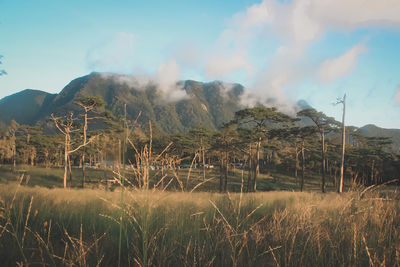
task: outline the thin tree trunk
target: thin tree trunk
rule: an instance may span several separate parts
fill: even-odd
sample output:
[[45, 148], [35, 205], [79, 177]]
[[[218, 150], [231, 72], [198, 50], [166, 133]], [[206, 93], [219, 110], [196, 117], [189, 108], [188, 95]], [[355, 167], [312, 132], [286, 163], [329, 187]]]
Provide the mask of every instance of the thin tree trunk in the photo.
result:
[[255, 181], [257, 176], [260, 172], [260, 168], [259, 164], [260, 160], [260, 155], [261, 141], [261, 137], [260, 137], [257, 143], [256, 159], [257, 161], [255, 165], [256, 171], [256, 177], [255, 175], [254, 179]]
[[[252, 188], [252, 192], [256, 192], [256, 189], [257, 169], [256, 167], [253, 167], [253, 175]], [[253, 166], [257, 166], [257, 163], [255, 161], [258, 159], [254, 157], [252, 158], [254, 162], [253, 161]]]
[[121, 159], [121, 139], [118, 139], [118, 158], [119, 168], [121, 168], [121, 162], [122, 164]]
[[301, 149], [302, 157], [302, 175], [301, 184], [300, 191], [303, 191], [304, 182], [305, 172], [305, 162], [304, 147], [304, 141], [303, 141]]
[[321, 132], [322, 152], [321, 150], [322, 158], [322, 170], [321, 168], [322, 176], [322, 182], [321, 189], [324, 194], [326, 192], [325, 185], [325, 180], [326, 166], [325, 161], [326, 163], [325, 146], [325, 134], [323, 129]]
[[298, 147], [296, 143], [295, 148], [295, 173], [294, 173], [296, 180], [296, 185], [298, 182], [297, 180], [298, 176], [298, 167], [299, 163], [298, 160], [298, 156], [299, 152], [298, 151]]
[[261, 138], [259, 138], [259, 139], [256, 146], [256, 157], [253, 157], [253, 178], [252, 187], [253, 185], [252, 191], [255, 192], [256, 190], [257, 175], [259, 174], [259, 170], [260, 152], [261, 142]]
[[[85, 162], [86, 146], [83, 147], [82, 156], [82, 188], [86, 187], [85, 186]], [[84, 119], [83, 136], [83, 144], [86, 144], [87, 140], [87, 110], [85, 109]]]
[[65, 134], [65, 142], [64, 159], [64, 172], [63, 183], [64, 189], [67, 188], [67, 178], [68, 162], [68, 136], [69, 135]]
[[343, 108], [342, 127], [342, 156], [341, 160], [340, 177], [339, 188], [338, 192], [341, 193], [343, 190], [344, 172], [344, 166], [345, 148], [345, 116], [346, 98], [346, 93], [343, 98]]
[[204, 182], [206, 178], [206, 174], [205, 165], [206, 165], [205, 160], [205, 150], [203, 145], [203, 141], [201, 137], [200, 142], [201, 140], [202, 155], [203, 171], [203, 180]]
[[228, 156], [229, 158], [228, 152], [226, 149], [225, 154], [225, 165], [224, 172], [225, 170], [224, 179], [224, 192], [227, 192], [227, 188], [228, 174], [229, 163]]
[[248, 174], [247, 185], [247, 189], [246, 187], [247, 192], [250, 192], [251, 188], [252, 178], [251, 174], [252, 172], [252, 154], [251, 154], [252, 152], [251, 145], [249, 145], [248, 160]]
[[14, 135], [13, 139], [14, 139], [12, 150], [13, 158], [13, 166], [15, 170], [16, 164], [16, 139]]
[[68, 154], [68, 159], [69, 173], [70, 182], [69, 187], [72, 187], [72, 169], [70, 157]]
[[33, 149], [35, 148], [32, 148], [30, 158], [30, 162], [31, 166], [34, 166], [35, 156], [34, 150]]
[[371, 184], [375, 183], [375, 173], [374, 175], [375, 170], [374, 165], [375, 161], [373, 160], [372, 159], [371, 168]]
[[223, 172], [224, 164], [223, 160], [224, 162], [223, 158], [221, 158], [220, 163], [220, 181], [219, 190], [222, 194], [223, 190]]

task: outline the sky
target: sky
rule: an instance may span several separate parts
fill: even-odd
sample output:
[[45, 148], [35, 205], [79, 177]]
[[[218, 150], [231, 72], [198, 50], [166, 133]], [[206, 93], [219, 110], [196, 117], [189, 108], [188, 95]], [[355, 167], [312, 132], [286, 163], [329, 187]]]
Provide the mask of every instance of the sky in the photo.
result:
[[189, 0], [173, 1], [157, 0], [139, 1], [127, 0], [65, 1], [43, 0], [0, 0], [0, 52], [2, 56], [0, 70], [4, 69], [8, 74], [0, 77], [0, 98], [28, 88], [57, 93], [73, 79], [94, 72], [115, 73], [156, 80], [161, 87], [171, 87], [167, 94], [175, 94], [172, 86], [176, 81], [191, 79], [206, 82], [216, 80], [239, 83], [246, 87], [242, 102], [248, 106], [257, 102], [272, 103], [282, 111], [293, 112], [294, 103], [300, 99], [305, 100], [316, 109], [341, 121], [342, 105], [333, 104], [346, 93], [346, 124], [360, 127], [366, 124], [373, 124], [386, 128], [400, 128], [400, 0], [254, 0], [201, 1]]

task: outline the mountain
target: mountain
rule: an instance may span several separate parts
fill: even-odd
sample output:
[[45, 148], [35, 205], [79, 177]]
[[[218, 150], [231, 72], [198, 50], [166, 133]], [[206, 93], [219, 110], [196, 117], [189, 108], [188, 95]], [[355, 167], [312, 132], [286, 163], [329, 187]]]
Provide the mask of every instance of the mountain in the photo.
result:
[[[106, 108], [116, 115], [123, 115], [125, 103], [127, 111], [127, 119], [135, 120], [140, 112], [139, 122], [146, 125], [150, 119], [153, 126], [168, 134], [187, 130], [197, 126], [203, 126], [214, 130], [234, 118], [234, 113], [244, 107], [240, 103], [240, 98], [244, 91], [243, 85], [237, 84], [229, 84], [218, 81], [204, 83], [191, 80], [178, 82], [177, 86], [182, 94], [187, 96], [177, 101], [169, 101], [161, 92], [153, 82], [141, 83], [133, 77], [111, 74], [93, 73], [73, 80], [58, 94], [51, 94], [37, 90], [28, 89], [6, 97], [0, 100], [0, 128], [5, 127], [13, 120], [21, 124], [40, 125], [47, 130], [53, 127], [52, 122], [45, 120], [53, 113], [57, 115], [66, 115], [70, 110], [76, 114], [81, 113], [80, 107], [73, 103], [77, 98], [88, 96], [100, 96], [106, 101]], [[400, 129], [386, 129], [371, 125], [367, 125], [358, 129], [364, 136], [389, 137], [393, 140], [392, 150], [398, 153], [400, 149]], [[301, 100], [297, 104], [299, 110], [312, 107], [305, 101]], [[313, 125], [309, 118], [302, 118], [301, 123], [305, 125]]]
[[368, 124], [358, 129], [359, 132], [365, 136], [370, 137], [386, 137], [391, 138], [392, 142], [392, 151], [396, 153], [400, 153], [400, 129], [389, 129], [381, 128], [377, 126], [372, 124]]
[[21, 124], [33, 124], [40, 118], [44, 107], [50, 104], [56, 95], [47, 93], [43, 91], [30, 89], [27, 89], [12, 95], [5, 97], [0, 100], [0, 121], [4, 124], [9, 124], [11, 120], [14, 120]]
[[166, 133], [170, 133], [188, 130], [196, 126], [202, 126], [213, 129], [220, 127], [223, 123], [233, 119], [234, 113], [242, 108], [240, 104], [240, 96], [245, 88], [239, 84], [228, 84], [218, 81], [205, 83], [189, 80], [180, 82], [176, 85], [188, 96], [174, 102], [168, 101], [157, 88], [158, 87], [150, 82], [142, 85], [124, 82], [126, 77], [118, 75], [106, 75], [98, 73], [94, 73], [72, 80], [59, 94], [51, 94], [36, 90], [26, 90], [4, 98], [0, 100], [1, 121], [7, 125], [12, 119], [21, 124], [35, 124], [46, 125], [45, 119], [53, 113], [57, 115], [63, 115], [70, 111], [76, 113], [80, 112], [80, 107], [73, 103], [77, 98], [88, 96], [100, 96], [106, 101], [106, 108], [116, 115], [123, 115], [124, 106], [126, 103], [127, 119], [134, 120], [141, 111], [139, 122], [147, 124], [150, 119], [154, 126], [159, 128]]

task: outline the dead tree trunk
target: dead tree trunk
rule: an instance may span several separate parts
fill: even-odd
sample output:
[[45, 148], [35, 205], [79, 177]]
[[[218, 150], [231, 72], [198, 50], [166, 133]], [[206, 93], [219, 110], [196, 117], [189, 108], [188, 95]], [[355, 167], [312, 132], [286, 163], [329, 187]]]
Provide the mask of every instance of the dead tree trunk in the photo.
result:
[[224, 192], [227, 192], [227, 186], [228, 178], [229, 162], [229, 157], [227, 149], [225, 152], [225, 160], [224, 177]]
[[345, 147], [345, 116], [346, 98], [346, 94], [345, 94], [342, 101], [343, 105], [342, 127], [342, 156], [341, 160], [340, 177], [338, 193], [342, 193], [343, 189], [344, 173], [344, 165]]
[[300, 191], [303, 191], [304, 182], [305, 174], [305, 156], [304, 149], [305, 151], [304, 145], [304, 141], [303, 141], [301, 149], [302, 159], [302, 177], [301, 182]]
[[68, 164], [68, 136], [65, 132], [65, 141], [64, 158], [64, 169], [63, 184], [64, 188], [67, 188], [67, 180]]
[[321, 189], [324, 194], [326, 192], [325, 183], [326, 164], [326, 160], [325, 145], [325, 133], [323, 129], [321, 132], [321, 141], [322, 145], [321, 147], [322, 165], [321, 169], [322, 175], [322, 180]]
[[298, 171], [299, 161], [298, 157], [299, 153], [297, 143], [295, 146], [295, 170], [294, 175], [296, 179], [296, 185], [298, 182]]
[[[85, 160], [86, 150], [86, 146], [83, 147], [82, 155], [81, 160], [82, 158], [82, 188], [86, 187], [85, 186], [85, 177], [86, 179], [85, 172]], [[87, 141], [87, 109], [85, 109], [84, 118], [83, 135], [83, 143], [86, 143]]]
[[206, 178], [206, 174], [205, 165], [206, 165], [205, 160], [205, 149], [203, 143], [203, 139], [201, 138], [200, 137], [202, 157], [203, 171], [203, 180], [204, 182]]
[[74, 149], [71, 148], [71, 133], [74, 132], [78, 131], [78, 129], [74, 128], [73, 122], [74, 122], [73, 114], [71, 111], [68, 117], [67, 115], [65, 121], [60, 118], [56, 118], [52, 113], [51, 117], [55, 125], [60, 132], [65, 136], [64, 149], [64, 175], [63, 179], [64, 179], [63, 183], [65, 189], [67, 186], [67, 179], [68, 165], [70, 168], [70, 176], [72, 181], [72, 174], [71, 167], [69, 163], [69, 155], [77, 151], [83, 147], [90, 143], [91, 140], [80, 145]]
[[72, 187], [72, 168], [70, 156], [68, 153], [68, 159], [69, 173], [70, 183], [69, 181], [69, 186]]
[[251, 188], [252, 188], [251, 183], [252, 185], [252, 167], [253, 169], [252, 162], [252, 151], [251, 144], [249, 145], [248, 160], [248, 173], [247, 186], [246, 191], [249, 192], [250, 192]]

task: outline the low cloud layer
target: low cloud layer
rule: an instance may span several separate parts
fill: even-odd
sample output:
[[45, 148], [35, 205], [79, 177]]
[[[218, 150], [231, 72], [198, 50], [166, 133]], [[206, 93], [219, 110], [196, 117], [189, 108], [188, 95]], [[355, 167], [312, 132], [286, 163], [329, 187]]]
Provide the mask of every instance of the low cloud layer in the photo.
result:
[[181, 79], [179, 66], [175, 60], [171, 59], [166, 62], [161, 62], [156, 72], [152, 73], [143, 71], [140, 72], [136, 70], [141, 67], [136, 64], [135, 38], [133, 34], [123, 32], [119, 32], [111, 36], [106, 40], [101, 42], [87, 53], [87, 63], [90, 69], [95, 71], [106, 72], [102, 75], [107, 78], [111, 78], [115, 81], [135, 88], [139, 90], [143, 90], [151, 85], [155, 86], [163, 100], [168, 102], [183, 99], [187, 97], [186, 92], [176, 83]]
[[138, 90], [145, 90], [151, 86], [155, 86], [160, 94], [161, 99], [167, 102], [173, 102], [188, 98], [188, 96], [182, 85], [177, 82], [180, 80], [180, 72], [179, 67], [175, 60], [171, 60], [167, 62], [160, 64], [156, 74], [138, 74], [124, 75], [113, 73], [102, 73], [104, 78], [112, 78], [115, 82], [127, 85]]
[[176, 83], [180, 80], [180, 70], [178, 65], [175, 60], [169, 60], [168, 62], [160, 64], [159, 68], [158, 68], [156, 76], [155, 75], [154, 80], [162, 95], [167, 101], [177, 101], [188, 97], [185, 90], [183, 90], [183, 86]]

